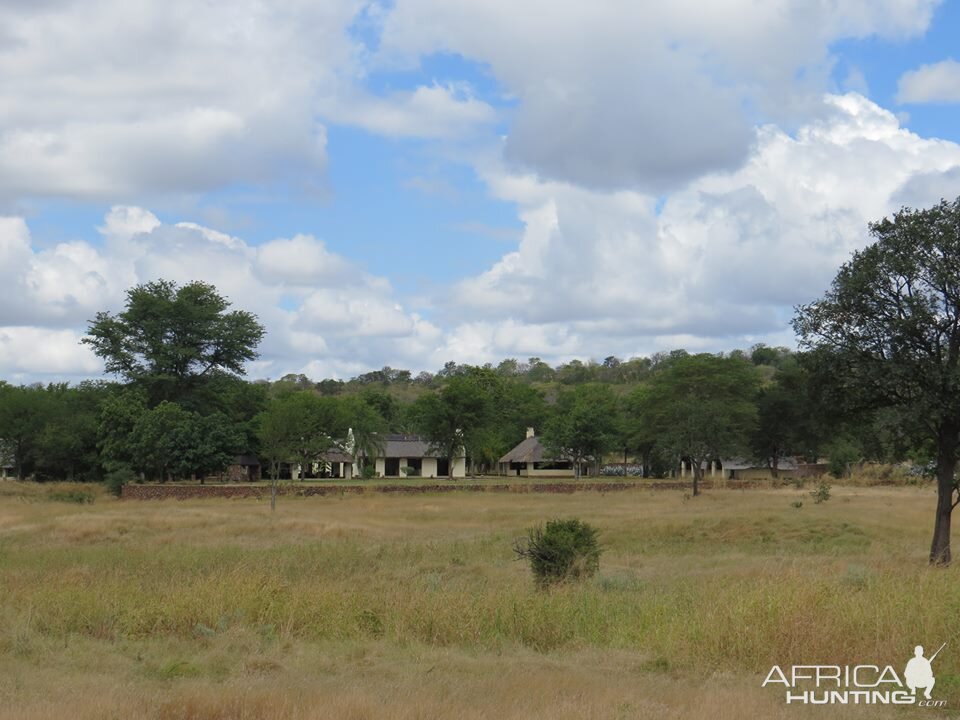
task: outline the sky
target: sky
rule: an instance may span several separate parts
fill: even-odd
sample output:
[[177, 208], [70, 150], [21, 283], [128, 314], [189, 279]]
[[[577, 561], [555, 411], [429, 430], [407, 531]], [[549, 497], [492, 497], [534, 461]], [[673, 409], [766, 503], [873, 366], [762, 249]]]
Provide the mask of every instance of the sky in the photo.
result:
[[248, 376], [275, 379], [290, 373], [345, 378], [385, 366], [434, 371], [448, 361], [476, 364], [536, 356], [550, 362], [639, 356], [676, 348], [717, 353], [755, 344], [795, 346], [789, 323], [796, 306], [820, 297], [844, 261], [871, 241], [868, 224], [905, 207], [922, 208], [960, 194], [960, 0], [771, 0], [548, 2], [541, 0], [238, 0], [228, 3], [164, 0], [0, 0], [0, 378], [17, 384], [101, 377], [104, 363], [79, 341], [97, 311], [121, 312], [128, 288], [157, 279], [212, 282], [234, 307], [256, 313], [268, 333]]

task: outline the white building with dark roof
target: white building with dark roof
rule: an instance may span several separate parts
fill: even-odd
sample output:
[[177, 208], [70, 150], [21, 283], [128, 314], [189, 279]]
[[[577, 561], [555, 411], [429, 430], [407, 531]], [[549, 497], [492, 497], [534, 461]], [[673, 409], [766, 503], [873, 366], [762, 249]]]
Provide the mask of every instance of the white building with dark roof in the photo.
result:
[[532, 477], [536, 476], [547, 477], [568, 476], [573, 477], [575, 474], [573, 461], [567, 458], [554, 458], [548, 456], [542, 443], [536, 436], [533, 427], [527, 429], [526, 438], [501, 458], [499, 462], [502, 474]]
[[464, 454], [454, 458], [452, 468], [449, 460], [431, 449], [429, 442], [417, 435], [391, 435], [385, 436], [382, 453], [375, 458], [375, 472], [378, 477], [409, 477], [442, 478], [447, 477], [462, 478], [466, 477], [466, 458]]

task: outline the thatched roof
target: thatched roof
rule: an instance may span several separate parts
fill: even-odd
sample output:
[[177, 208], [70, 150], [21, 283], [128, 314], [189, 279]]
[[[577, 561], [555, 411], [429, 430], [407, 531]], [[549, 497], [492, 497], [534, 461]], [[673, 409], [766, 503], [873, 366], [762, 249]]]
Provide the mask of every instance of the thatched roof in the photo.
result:
[[334, 448], [320, 454], [320, 459], [327, 462], [351, 463], [354, 461], [351, 455], [342, 450]]
[[550, 461], [556, 460], [556, 458], [544, 457], [545, 449], [543, 445], [536, 436], [531, 436], [526, 438], [500, 459], [499, 463], [520, 463]]

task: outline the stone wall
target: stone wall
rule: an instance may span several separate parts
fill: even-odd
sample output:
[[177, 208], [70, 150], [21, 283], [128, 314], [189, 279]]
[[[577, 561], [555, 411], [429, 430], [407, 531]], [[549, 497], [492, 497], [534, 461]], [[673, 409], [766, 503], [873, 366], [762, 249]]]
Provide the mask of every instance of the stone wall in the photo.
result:
[[[355, 485], [326, 485], [281, 483], [278, 487], [278, 495], [319, 496], [373, 493], [394, 494], [415, 494], [461, 492], [494, 492], [571, 494], [575, 492], [613, 492], [642, 489], [665, 490], [685, 490], [691, 488], [690, 481], [655, 480], [632, 482], [581, 482], [483, 484], [477, 483], [410, 485], [359, 484]], [[233, 485], [130, 484], [123, 487], [122, 499], [148, 500], [214, 498], [270, 498], [270, 485]], [[716, 486], [728, 489], [740, 489], [783, 486], [788, 482], [728, 480]], [[711, 489], [714, 484], [709, 479], [700, 482], [701, 489]]]

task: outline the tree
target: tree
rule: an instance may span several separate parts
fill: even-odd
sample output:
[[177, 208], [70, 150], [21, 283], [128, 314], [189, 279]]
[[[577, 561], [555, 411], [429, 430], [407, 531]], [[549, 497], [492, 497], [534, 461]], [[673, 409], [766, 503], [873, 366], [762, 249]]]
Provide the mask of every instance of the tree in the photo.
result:
[[693, 470], [693, 495], [698, 495], [703, 463], [712, 459], [746, 451], [751, 431], [755, 428], [757, 411], [754, 403], [757, 381], [751, 363], [740, 359], [724, 358], [708, 354], [688, 355], [673, 354], [667, 366], [653, 376], [634, 406], [640, 415], [640, 422], [656, 434], [657, 442], [677, 460], [689, 460]]
[[257, 415], [255, 422], [257, 436], [260, 443], [261, 453], [267, 460], [270, 468], [271, 482], [271, 510], [275, 512], [277, 488], [281, 463], [290, 461], [295, 455], [300, 435], [299, 419], [285, 407], [282, 402], [274, 400], [267, 408]]
[[784, 361], [772, 379], [761, 387], [757, 396], [758, 421], [750, 441], [753, 456], [767, 464], [774, 478], [778, 477], [780, 460], [787, 455], [806, 455], [816, 457], [819, 446], [832, 417], [830, 410], [816, 405], [817, 395], [811, 391], [811, 375], [794, 357]]
[[243, 435], [220, 412], [205, 417], [173, 403], [164, 401], [154, 408], [141, 414], [135, 422], [131, 436], [133, 467], [142, 471], [149, 477], [163, 481], [171, 478], [182, 479], [195, 475], [202, 480], [205, 475], [224, 468], [243, 442]]
[[166, 279], [135, 286], [127, 291], [126, 310], [116, 315], [106, 312], [98, 313], [81, 342], [90, 345], [96, 354], [105, 360], [107, 371], [146, 388], [151, 407], [164, 400], [181, 401], [189, 397], [207, 378], [218, 373], [245, 375], [244, 363], [258, 357], [256, 349], [264, 335], [264, 329], [253, 314], [243, 311], [228, 311], [229, 304], [212, 285], [198, 281], [181, 286]]
[[868, 227], [875, 241], [842, 266], [823, 299], [798, 307], [793, 324], [803, 347], [825, 351], [833, 360], [835, 381], [843, 386], [854, 405], [870, 408], [897, 407], [923, 430], [936, 447], [938, 496], [929, 561], [935, 565], [948, 565], [951, 560], [951, 514], [958, 501], [955, 475], [960, 435], [960, 198], [923, 210], [905, 209]]
[[100, 479], [102, 475], [97, 449], [97, 433], [99, 405], [106, 392], [105, 384], [85, 382], [76, 387], [70, 387], [65, 383], [48, 385], [42, 392], [46, 397], [43, 403], [45, 408], [43, 428], [36, 440], [36, 465], [39, 477], [85, 481]]
[[347, 419], [352, 439], [347, 438], [349, 445], [346, 449], [352, 455], [357, 472], [362, 475], [364, 466], [372, 459], [383, 453], [385, 442], [382, 434], [387, 428], [387, 424], [383, 417], [369, 404], [359, 397], [355, 396], [344, 400], [341, 407], [342, 416]]
[[431, 450], [448, 459], [449, 478], [453, 478], [454, 461], [467, 448], [476, 446], [491, 416], [495, 393], [494, 388], [501, 380], [493, 370], [472, 368], [452, 376], [439, 394], [423, 395], [415, 401], [411, 410], [415, 426], [430, 442]]
[[613, 449], [617, 444], [620, 432], [617, 399], [608, 385], [586, 384], [578, 386], [560, 395], [552, 416], [544, 428], [543, 441], [550, 452], [558, 457], [565, 457], [574, 461], [575, 475], [579, 479], [581, 465], [586, 461], [599, 462], [604, 452]]
[[280, 411], [297, 419], [298, 429], [294, 443], [294, 453], [288, 459], [296, 458], [300, 467], [300, 480], [304, 479], [311, 466], [319, 460], [321, 455], [331, 449], [335, 438], [345, 435], [346, 429], [339, 411], [339, 404], [335, 398], [317, 396], [310, 392], [298, 392], [284, 397], [277, 401]]
[[140, 420], [147, 412], [146, 392], [141, 388], [115, 388], [101, 401], [97, 433], [101, 462], [108, 473], [129, 474], [140, 467], [140, 461], [133, 440], [135, 430]]
[[46, 395], [37, 387], [18, 387], [0, 383], [0, 436], [12, 457], [17, 480], [21, 480], [33, 471], [37, 455], [37, 448], [46, 418]]

